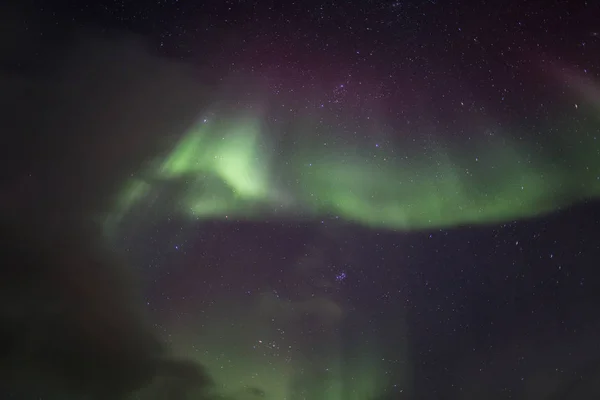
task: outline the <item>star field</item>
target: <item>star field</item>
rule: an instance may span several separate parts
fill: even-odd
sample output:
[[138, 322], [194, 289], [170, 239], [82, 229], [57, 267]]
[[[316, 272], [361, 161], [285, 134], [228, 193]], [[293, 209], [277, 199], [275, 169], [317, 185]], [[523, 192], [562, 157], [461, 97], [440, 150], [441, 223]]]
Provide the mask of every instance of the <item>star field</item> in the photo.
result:
[[[16, 46], [5, 37], [6, 50], [0, 64], [11, 103], [37, 112], [38, 118], [12, 116], [5, 125], [17, 132], [42, 132], [13, 138], [21, 147], [4, 162], [19, 171], [10, 186], [10, 206], [29, 214], [27, 206], [42, 197], [48, 205], [40, 214], [67, 215], [100, 223], [113, 250], [123, 255], [143, 286], [143, 305], [156, 332], [175, 355], [202, 364], [215, 380], [217, 391], [228, 399], [331, 400], [452, 399], [546, 399], [564, 392], [573, 398], [586, 398], [600, 369], [598, 273], [600, 210], [600, 69], [599, 4], [582, 1], [521, 2], [401, 1], [325, 1], [287, 2], [170, 0], [146, 2], [122, 1], [30, 3], [13, 9], [7, 29], [23, 40]], [[33, 107], [19, 94], [41, 86]]]

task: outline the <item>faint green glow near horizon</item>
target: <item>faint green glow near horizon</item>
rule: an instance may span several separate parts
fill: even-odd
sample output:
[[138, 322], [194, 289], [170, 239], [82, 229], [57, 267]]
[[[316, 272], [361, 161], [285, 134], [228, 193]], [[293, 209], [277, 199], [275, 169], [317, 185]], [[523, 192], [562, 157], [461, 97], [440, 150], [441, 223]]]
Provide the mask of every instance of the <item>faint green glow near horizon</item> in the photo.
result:
[[[330, 351], [327, 357], [320, 359], [313, 349], [297, 347], [293, 342], [279, 336], [270, 335], [271, 325], [258, 323], [256, 317], [236, 317], [239, 324], [233, 325], [227, 319], [214, 319], [200, 334], [187, 331], [182, 335], [172, 334], [174, 354], [199, 363], [209, 371], [216, 384], [215, 391], [224, 400], [248, 399], [253, 397], [244, 394], [244, 388], [256, 388], [264, 391], [266, 399], [291, 399], [302, 396], [308, 399], [316, 398], [326, 400], [374, 400], [386, 392], [391, 384], [410, 385], [410, 370], [405, 370], [406, 379], [398, 378], [395, 382], [390, 382], [383, 359], [383, 355], [374, 344], [362, 344], [363, 348], [358, 351], [352, 359], [344, 360], [341, 355]], [[244, 330], [240, 332], [239, 326], [245, 326]], [[393, 357], [401, 357], [397, 354]]]
[[581, 135], [566, 146], [570, 150], [559, 163], [533, 148], [504, 140], [484, 141], [469, 150], [460, 149], [444, 150], [439, 145], [429, 149], [427, 155], [415, 153], [400, 157], [395, 149], [357, 151], [349, 147], [337, 146], [321, 147], [299, 137], [297, 146], [276, 152], [268, 149], [259, 120], [246, 119], [224, 123], [201, 123], [186, 134], [168, 157], [143, 174], [151, 180], [131, 180], [122, 193], [116, 214], [122, 215], [137, 204], [143, 204], [149, 193], [167, 190], [171, 182], [179, 182], [175, 211], [195, 220], [229, 218], [260, 220], [287, 217], [313, 219], [332, 216], [373, 228], [408, 230], [495, 223], [539, 216], [565, 206], [600, 195], [600, 157], [594, 137]]

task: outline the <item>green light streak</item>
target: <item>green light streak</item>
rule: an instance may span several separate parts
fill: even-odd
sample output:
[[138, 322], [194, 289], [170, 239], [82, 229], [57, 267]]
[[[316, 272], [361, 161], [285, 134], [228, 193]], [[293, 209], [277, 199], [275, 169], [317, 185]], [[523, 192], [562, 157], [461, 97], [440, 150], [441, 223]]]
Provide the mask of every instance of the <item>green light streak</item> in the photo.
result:
[[439, 144], [430, 145], [425, 155], [422, 150], [402, 154], [397, 151], [403, 146], [357, 150], [357, 146], [317, 146], [308, 139], [299, 141], [292, 148], [277, 153], [268, 151], [259, 121], [248, 118], [241, 121], [222, 123], [201, 123], [187, 134], [159, 167], [144, 173], [150, 180], [130, 182], [124, 191], [115, 215], [124, 215], [136, 204], [142, 204], [149, 194], [163, 191], [172, 186], [177, 186], [175, 211], [197, 220], [228, 218], [262, 220], [275, 217], [316, 218], [331, 215], [369, 227], [402, 230], [449, 227], [471, 224], [487, 224], [538, 216], [589, 198], [600, 196], [600, 158], [597, 141], [591, 136], [581, 135], [564, 146], [561, 164], [537, 148], [489, 137], [467, 149], [444, 148]]

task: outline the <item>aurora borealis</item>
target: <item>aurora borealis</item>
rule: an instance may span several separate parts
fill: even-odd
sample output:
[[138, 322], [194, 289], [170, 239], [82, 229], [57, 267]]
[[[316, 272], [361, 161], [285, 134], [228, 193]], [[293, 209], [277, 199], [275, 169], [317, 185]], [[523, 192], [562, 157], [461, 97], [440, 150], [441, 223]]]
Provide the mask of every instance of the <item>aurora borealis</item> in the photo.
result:
[[[293, 151], [268, 151], [268, 139], [261, 137], [261, 122], [250, 119], [239, 121], [233, 118], [222, 123], [204, 120], [190, 130], [165, 159], [157, 161], [153, 168], [140, 174], [145, 178], [130, 181], [122, 194], [123, 212], [148, 196], [157, 196], [157, 191], [179, 188], [170, 210], [197, 220], [227, 218], [250, 220], [289, 218], [317, 219], [326, 216], [335, 216], [370, 227], [403, 230], [497, 223], [538, 216], [600, 195], [600, 181], [596, 173], [600, 167], [594, 125], [594, 115], [590, 115], [590, 123], [586, 130], [560, 140], [553, 138], [547, 145], [551, 150], [537, 149], [531, 145], [503, 138], [503, 132], [498, 132], [499, 138], [474, 139], [469, 150], [449, 148], [441, 139], [428, 144], [426, 154], [412, 153], [405, 150], [410, 142], [375, 144], [373, 149], [360, 149], [360, 145], [321, 144], [308, 132], [295, 145]], [[562, 162], [558, 165], [553, 158], [552, 145], [562, 150]]]
[[7, 33], [0, 38], [0, 85], [5, 177], [1, 202], [3, 262], [0, 302], [0, 397], [21, 400], [252, 400], [559, 399], [584, 398], [600, 373], [598, 247], [600, 217], [600, 44], [597, 25], [598, 7], [590, 2], [535, 2], [479, 3], [432, 1], [314, 1], [282, 3], [243, 1], [82, 2], [77, 5], [55, 0], [31, 8], [28, 2], [0, 12]]

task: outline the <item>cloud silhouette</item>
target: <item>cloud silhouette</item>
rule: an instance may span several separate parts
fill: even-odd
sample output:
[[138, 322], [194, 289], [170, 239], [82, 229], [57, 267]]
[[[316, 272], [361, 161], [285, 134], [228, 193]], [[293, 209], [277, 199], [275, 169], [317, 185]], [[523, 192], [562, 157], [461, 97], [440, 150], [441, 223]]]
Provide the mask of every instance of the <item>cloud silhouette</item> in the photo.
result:
[[[62, 398], [85, 395], [91, 398], [124, 398], [160, 381], [178, 381], [179, 391], [206, 390], [212, 381], [201, 365], [172, 358], [167, 347], [161, 342], [144, 310], [138, 277], [107, 246], [94, 218], [108, 209], [122, 182], [152, 156], [160, 152], [191, 123], [202, 103], [203, 92], [190, 69], [183, 65], [162, 59], [152, 52], [142, 39], [131, 35], [86, 31], [57, 38], [35, 35], [42, 29], [18, 9], [7, 9], [3, 6], [1, 17], [4, 34], [0, 39], [0, 105], [3, 136], [2, 170], [4, 175], [0, 205], [2, 267], [0, 273], [0, 389], [5, 394]], [[24, 27], [16, 21], [28, 20], [27, 35], [20, 34]]]

